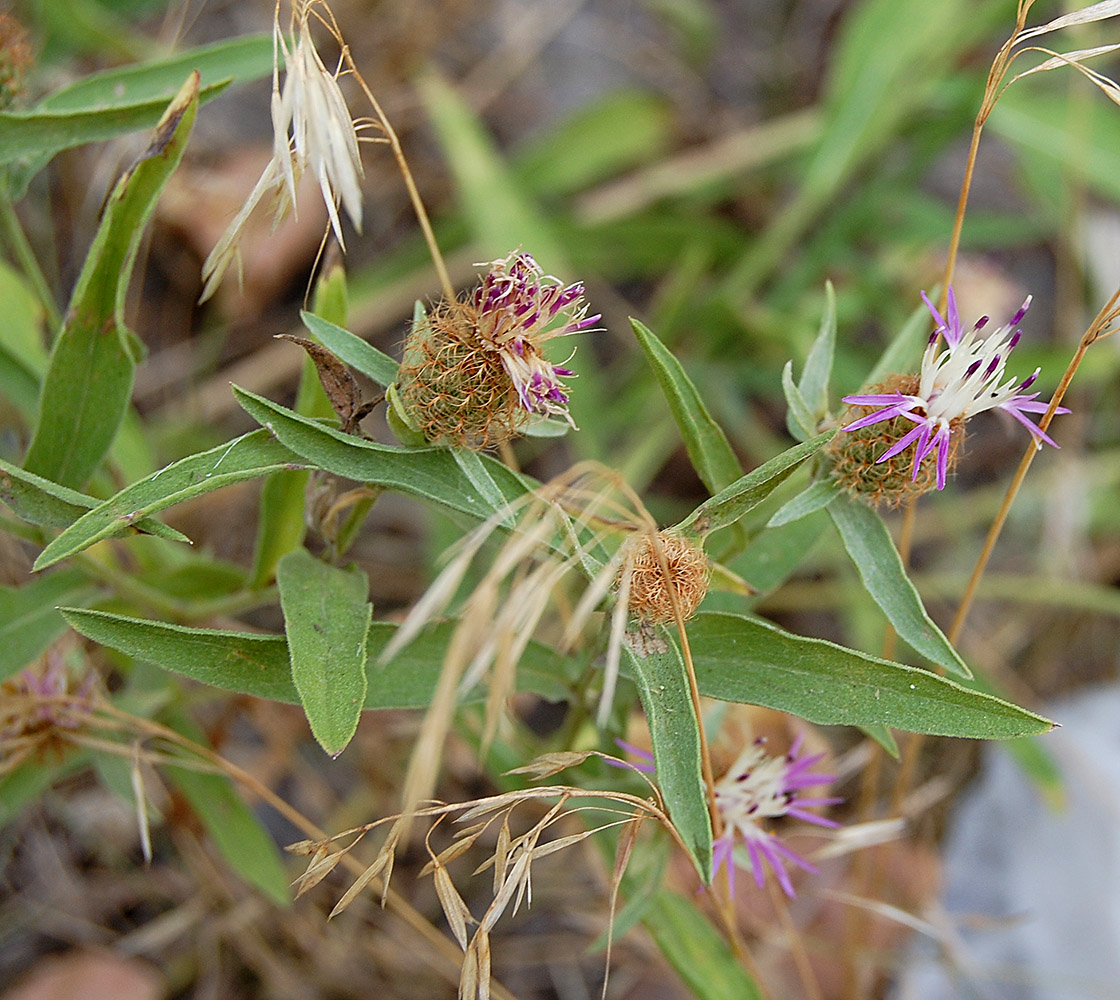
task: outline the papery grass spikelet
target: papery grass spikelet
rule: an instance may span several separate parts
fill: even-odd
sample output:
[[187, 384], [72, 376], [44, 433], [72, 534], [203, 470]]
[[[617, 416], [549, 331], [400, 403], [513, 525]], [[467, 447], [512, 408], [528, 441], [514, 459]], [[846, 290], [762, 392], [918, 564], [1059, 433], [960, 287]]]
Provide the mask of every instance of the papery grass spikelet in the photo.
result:
[[405, 344], [398, 386], [399, 397], [405, 423], [418, 429], [429, 442], [476, 449], [498, 445], [521, 433], [534, 420], [556, 416], [575, 426], [568, 411], [568, 392], [564, 380], [574, 373], [546, 359], [543, 345], [555, 338], [590, 331], [601, 317], [588, 316], [581, 283], [566, 285], [544, 272], [529, 253], [517, 251], [489, 263], [486, 274], [472, 291], [459, 300], [443, 300], [415, 324]]
[[[930, 454], [919, 464], [915, 474], [911, 457], [905, 453], [898, 453], [883, 461], [882, 456], [913, 428], [913, 423], [901, 415], [892, 419], [856, 428], [848, 433], [837, 435], [830, 444], [827, 453], [832, 462], [831, 476], [836, 483], [850, 495], [875, 507], [884, 506], [896, 508], [935, 488], [937, 483], [936, 457]], [[868, 390], [872, 393], [897, 393], [908, 395], [918, 391], [919, 379], [914, 375], [896, 375]], [[964, 439], [963, 427], [958, 426], [950, 437], [950, 447], [946, 461], [946, 472], [955, 470]], [[871, 406], [850, 405], [841, 417], [841, 426], [853, 426], [873, 411]]]
[[[274, 56], [271, 113], [273, 129], [273, 155], [247, 199], [202, 265], [204, 287], [200, 302], [213, 295], [231, 264], [238, 260], [238, 244], [250, 215], [269, 194], [274, 200], [274, 227], [296, 208], [296, 188], [305, 173], [310, 173], [319, 185], [331, 227], [341, 247], [345, 248], [339, 209], [340, 204], [359, 233], [363, 222], [360, 182], [364, 172], [359, 151], [360, 133], [369, 128], [384, 130], [376, 120], [352, 117], [337, 81], [354, 67], [329, 6], [322, 0], [291, 0], [291, 17], [287, 37], [280, 25], [281, 4], [276, 0], [273, 28]], [[334, 71], [327, 68], [317, 50], [312, 35], [312, 22], [322, 24], [338, 43], [342, 54]], [[281, 63], [285, 79], [280, 83]]]
[[665, 624], [675, 621], [679, 615], [684, 622], [693, 617], [707, 592], [711, 567], [701, 545], [673, 532], [663, 530], [652, 534], [644, 533], [635, 535], [624, 543], [630, 563], [628, 606], [631, 613], [642, 622], [653, 624]]

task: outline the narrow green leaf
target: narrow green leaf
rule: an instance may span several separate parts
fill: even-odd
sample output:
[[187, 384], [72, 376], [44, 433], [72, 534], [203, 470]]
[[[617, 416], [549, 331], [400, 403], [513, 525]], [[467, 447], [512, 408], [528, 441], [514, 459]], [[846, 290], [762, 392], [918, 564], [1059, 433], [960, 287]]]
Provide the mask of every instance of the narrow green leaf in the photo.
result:
[[43, 569], [121, 531], [139, 520], [173, 505], [234, 483], [267, 475], [275, 471], [301, 467], [300, 459], [273, 438], [267, 431], [257, 430], [207, 451], [184, 458], [131, 485], [83, 515], [49, 544], [39, 556], [34, 569]]
[[0, 587], [0, 647], [5, 652], [0, 661], [0, 680], [4, 680], [36, 659], [67, 627], [57, 608], [58, 604], [80, 604], [93, 597], [96, 591], [80, 571], [69, 569], [36, 578], [19, 587]]
[[[41, 527], [52, 528], [68, 528], [87, 512], [99, 506], [102, 501], [27, 472], [0, 459], [0, 498], [24, 521]], [[137, 532], [147, 533], [179, 541], [189, 541], [182, 533], [153, 519], [144, 517], [132, 523], [120, 524], [114, 531], [114, 536]]]
[[[310, 420], [264, 398], [234, 386], [233, 391], [240, 405], [287, 447], [311, 463], [337, 475], [407, 493], [468, 514], [481, 520], [491, 515], [496, 510], [466, 478], [448, 449], [393, 447], [347, 435], [333, 427]], [[480, 460], [507, 502], [517, 499], [531, 484], [494, 459], [482, 454]]]
[[767, 524], [767, 528], [775, 528], [801, 519], [830, 505], [840, 494], [832, 479], [814, 481], [807, 488], [785, 503], [771, 518]]
[[304, 311], [300, 314], [306, 327], [316, 339], [338, 357], [343, 362], [380, 385], [387, 387], [396, 380], [399, 366], [393, 359], [351, 332], [310, 312]]
[[677, 359], [645, 325], [631, 317], [630, 323], [668, 403], [693, 466], [710, 493], [714, 495], [741, 477], [742, 468], [721, 427], [712, 417], [698, 391]]
[[[194, 628], [97, 611], [63, 607], [62, 614], [74, 630], [100, 644], [216, 688], [292, 704], [301, 704], [293, 679], [287, 642], [283, 636]], [[443, 666], [445, 650], [456, 625], [447, 621], [423, 632], [382, 667], [377, 661], [398, 626], [384, 621], [370, 624], [367, 642], [365, 709], [425, 708], [430, 702]], [[572, 697], [566, 680], [583, 666], [560, 656], [548, 647], [531, 641], [519, 664], [517, 690], [530, 691], [554, 702]], [[483, 699], [487, 693], [481, 689], [469, 696], [471, 700]]]
[[702, 775], [699, 723], [694, 712], [685, 667], [679, 649], [666, 629], [658, 629], [647, 643], [643, 656], [624, 644], [623, 655], [637, 686], [647, 720], [657, 771], [657, 781], [674, 825], [688, 848], [702, 880], [706, 885], [711, 881], [712, 835], [706, 789]]
[[290, 655], [292, 677], [315, 738], [329, 755], [335, 758], [346, 748], [356, 730], [366, 693], [366, 640], [372, 616], [372, 605], [368, 600], [368, 579], [362, 571], [333, 568], [301, 548], [284, 555], [277, 566], [277, 577]]
[[884, 613], [900, 637], [920, 654], [959, 676], [970, 678], [972, 673], [948, 640], [926, 612], [919, 595], [906, 573], [900, 557], [881, 518], [869, 507], [845, 497], [840, 497], [828, 506], [827, 510], [869, 594]]
[[819, 639], [796, 636], [768, 623], [728, 613], [702, 612], [688, 624], [688, 633], [700, 691], [704, 695], [726, 701], [756, 704], [797, 715], [814, 723], [830, 725], [878, 726], [936, 735], [986, 739], [1002, 739], [1047, 733], [1054, 723], [998, 698], [972, 690], [927, 671], [874, 657]]
[[735, 522], [763, 501], [803, 463], [830, 441], [836, 432], [829, 431], [787, 450], [741, 478], [695, 509], [686, 519], [675, 527], [679, 530], [704, 534]]
[[[869, 725], [859, 727], [867, 736], [874, 740], [893, 758], [897, 760], [900, 756], [900, 750], [892, 732], [889, 727], [882, 725]], [[1019, 744], [1010, 744], [1014, 746]]]
[[781, 382], [788, 409], [786, 423], [791, 435], [798, 441], [807, 441], [815, 434], [818, 423], [793, 379], [792, 370], [792, 361], [787, 361], [782, 371]]
[[701, 1000], [763, 1000], [764, 995], [750, 974], [735, 957], [728, 943], [692, 901], [665, 889], [657, 893], [642, 921], [662, 953], [695, 996]]
[[825, 285], [826, 303], [819, 331], [806, 360], [805, 366], [798, 384], [800, 395], [813, 415], [819, 419], [828, 413], [831, 376], [835, 352], [837, 325], [835, 290], [830, 280]]
[[181, 158], [198, 107], [198, 75], [192, 73], [161, 119], [150, 145], [139, 161], [121, 177], [109, 198], [68, 307], [64, 325], [54, 345], [42, 390], [38, 422], [24, 465], [27, 470], [69, 487], [78, 487], [93, 473], [111, 446], [130, 401], [134, 371], [141, 348], [124, 323], [124, 303], [140, 239], [160, 192]]
[[504, 496], [477, 452], [456, 448], [451, 450], [457, 466], [481, 497], [496, 511], [506, 508], [501, 522], [510, 528], [514, 525], [514, 513], [509, 509]]
[[[218, 849], [237, 874], [259, 889], [276, 904], [287, 907], [291, 901], [288, 876], [284, 868], [279, 850], [275, 842], [223, 775], [208, 773], [168, 763], [164, 768], [212, 838]], [[205, 736], [182, 711], [168, 711], [164, 720], [171, 728], [197, 743], [205, 745]]]
[[163, 107], [174, 96], [188, 73], [197, 69], [203, 84], [210, 85], [236, 78], [240, 83], [262, 78], [272, 73], [274, 44], [271, 32], [236, 37], [179, 52], [164, 58], [141, 64], [111, 69], [92, 74], [47, 96], [36, 107], [37, 111], [65, 112], [130, 107], [140, 102], [161, 101]]
[[[731, 568], [764, 595], [778, 588], [809, 556], [828, 524], [827, 518], [820, 512], [776, 528], [770, 527], [754, 536], [741, 555], [732, 562]], [[752, 603], [759, 598], [753, 598], [747, 603]]]

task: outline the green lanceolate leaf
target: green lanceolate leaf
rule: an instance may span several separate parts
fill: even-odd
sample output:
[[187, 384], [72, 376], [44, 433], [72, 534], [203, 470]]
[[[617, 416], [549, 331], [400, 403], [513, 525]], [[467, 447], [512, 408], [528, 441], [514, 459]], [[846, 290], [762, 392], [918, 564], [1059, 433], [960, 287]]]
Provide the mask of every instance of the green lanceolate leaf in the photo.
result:
[[955, 674], [967, 678], [972, 676], [971, 671], [924, 609], [921, 599], [906, 573], [900, 557], [881, 518], [869, 507], [845, 497], [839, 497], [826, 508], [869, 594], [884, 613], [900, 637], [918, 653]]
[[735, 956], [723, 936], [716, 931], [702, 911], [688, 899], [664, 889], [655, 896], [643, 917], [643, 923], [662, 953], [699, 1000], [762, 1000], [763, 994], [754, 980]]
[[640, 653], [624, 645], [623, 655], [638, 688], [648, 725], [657, 771], [657, 781], [674, 825], [689, 850], [702, 880], [707, 885], [711, 880], [712, 834], [706, 789], [702, 775], [699, 723], [693, 708], [686, 671], [679, 649], [665, 628], [652, 631]]
[[[48, 528], [67, 528], [83, 515], [101, 504], [99, 500], [27, 472], [0, 459], [0, 497], [19, 518], [31, 524]], [[119, 525], [113, 534], [120, 535], [136, 532], [147, 533], [180, 541], [189, 541], [184, 534], [151, 518], [143, 518], [131, 523]]]
[[292, 677], [314, 736], [326, 752], [335, 758], [348, 745], [356, 730], [366, 693], [366, 640], [373, 611], [368, 599], [368, 580], [362, 571], [340, 569], [326, 564], [301, 548], [288, 553], [278, 562], [277, 577], [289, 649]]
[[767, 524], [768, 528], [779, 527], [801, 519], [828, 506], [840, 495], [832, 480], [821, 480], [812, 483], [804, 490], [788, 501], [771, 517]]
[[[407, 493], [468, 514], [481, 520], [496, 512], [491, 500], [480, 493], [463, 473], [448, 449], [395, 447], [364, 440], [303, 417], [280, 405], [234, 386], [234, 393], [241, 406], [256, 420], [271, 431], [279, 441], [312, 464], [340, 476]], [[481, 455], [479, 459], [507, 503], [520, 497], [532, 484], [489, 456]]]
[[64, 570], [34, 579], [20, 587], [0, 587], [0, 649], [4, 650], [0, 662], [0, 681], [33, 662], [67, 627], [57, 608], [59, 604], [83, 603], [97, 593], [83, 574], [76, 570]]
[[341, 327], [309, 312], [300, 313], [304, 324], [316, 339], [347, 365], [384, 387], [388, 387], [396, 380], [399, 366], [393, 359], [361, 338]]
[[742, 468], [722, 429], [711, 416], [702, 398], [677, 359], [644, 324], [631, 317], [630, 323], [663, 392], [685, 444], [691, 462], [709, 492], [714, 495], [741, 477]]
[[830, 385], [835, 349], [837, 326], [835, 289], [829, 280], [825, 287], [826, 303], [819, 331], [808, 355], [798, 386], [799, 393], [813, 415], [819, 419], [829, 412]]
[[[186, 799], [222, 854], [239, 876], [258, 888], [275, 903], [285, 906], [291, 902], [289, 883], [276, 843], [231, 786], [230, 781], [225, 776], [167, 763], [164, 767], [169, 777]], [[172, 728], [195, 743], [205, 745], [205, 736], [181, 710], [169, 711], [164, 721]]]
[[305, 470], [287, 470], [273, 473], [267, 477], [261, 492], [260, 509], [251, 584], [254, 589], [265, 586], [274, 578], [279, 559], [302, 545], [306, 534], [305, 507], [309, 473]]
[[198, 75], [193, 73], [161, 118], [147, 152], [118, 181], [105, 206], [102, 219], [70, 301], [63, 327], [54, 345], [41, 394], [37, 426], [24, 464], [27, 470], [66, 486], [78, 487], [93, 473], [111, 446], [130, 401], [135, 367], [142, 349], [124, 323], [124, 302], [139, 242], [159, 194], [181, 158], [198, 107]]
[[1003, 739], [1046, 733], [1054, 726], [1049, 720], [1000, 699], [968, 689], [928, 671], [880, 659], [819, 639], [796, 636], [762, 621], [726, 613], [701, 613], [687, 625], [699, 689], [704, 695], [726, 701], [756, 704], [794, 714], [815, 723], [872, 727], [878, 725], [935, 735], [987, 739]]
[[[301, 700], [293, 682], [288, 644], [283, 636], [195, 628], [78, 608], [62, 608], [62, 614], [74, 630], [100, 644], [216, 688], [297, 705]], [[366, 642], [366, 709], [427, 708], [438, 681], [455, 622], [445, 622], [423, 632], [382, 667], [376, 663], [398, 626], [384, 622], [371, 623]], [[578, 674], [583, 665], [566, 660], [547, 647], [531, 641], [519, 664], [517, 690], [533, 692], [555, 702], [572, 697], [565, 676]], [[481, 689], [465, 700], [478, 700], [486, 696]]]
[[681, 531], [704, 534], [735, 522], [763, 501], [803, 463], [814, 454], [834, 436], [835, 431], [830, 431], [790, 448], [738, 480], [697, 508], [675, 528]]
[[781, 382], [788, 409], [786, 422], [788, 430], [797, 441], [808, 441], [817, 429], [817, 421], [793, 379], [792, 362], [787, 362], [782, 370]]
[[152, 514], [171, 506], [234, 483], [264, 476], [276, 471], [301, 467], [300, 459], [263, 430], [258, 430], [206, 451], [180, 460], [133, 484], [80, 517], [47, 546], [36, 561], [34, 569], [43, 569], [84, 549], [98, 541], [115, 535]]

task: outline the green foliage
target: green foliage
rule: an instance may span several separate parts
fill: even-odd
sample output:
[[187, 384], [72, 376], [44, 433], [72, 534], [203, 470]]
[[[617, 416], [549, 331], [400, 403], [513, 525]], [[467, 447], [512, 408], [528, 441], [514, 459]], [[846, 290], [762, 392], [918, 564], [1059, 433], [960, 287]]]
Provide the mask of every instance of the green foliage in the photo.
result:
[[370, 584], [362, 571], [337, 569], [313, 557], [306, 550], [297, 549], [282, 557], [276, 571], [294, 682], [315, 738], [330, 756], [338, 756], [353, 737], [366, 698], [366, 641], [373, 610], [366, 598]]
[[24, 463], [26, 470], [75, 489], [86, 481], [108, 452], [130, 402], [134, 370], [143, 348], [124, 322], [124, 304], [141, 235], [160, 193], [183, 154], [198, 106], [198, 75], [193, 73], [162, 116], [147, 152], [120, 178], [106, 205], [100, 225], [69, 304], [66, 321], [55, 342], [43, 386], [36, 429]]

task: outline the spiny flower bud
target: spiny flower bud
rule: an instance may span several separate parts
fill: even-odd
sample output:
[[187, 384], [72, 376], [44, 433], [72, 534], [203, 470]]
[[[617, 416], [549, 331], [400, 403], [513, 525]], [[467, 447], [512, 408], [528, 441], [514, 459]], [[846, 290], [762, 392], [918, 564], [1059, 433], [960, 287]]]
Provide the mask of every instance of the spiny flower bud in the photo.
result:
[[630, 570], [628, 606], [631, 613], [645, 623], [663, 624], [675, 621], [674, 592], [682, 621], [690, 619], [696, 612], [707, 591], [710, 572], [707, 557], [700, 545], [668, 530], [633, 535], [625, 544], [633, 549], [627, 554]]
[[550, 339], [590, 330], [600, 317], [587, 317], [582, 284], [563, 285], [559, 280], [545, 274], [530, 255], [519, 251], [490, 263], [487, 275], [465, 299], [439, 302], [413, 329], [405, 345], [398, 386], [399, 398], [404, 417], [430, 442], [480, 450], [516, 437], [534, 418], [558, 416], [574, 426], [567, 408], [568, 397], [563, 380], [574, 373], [545, 359], [542, 346]]
[[[832, 477], [841, 488], [854, 497], [876, 507], [885, 506], [896, 508], [935, 488], [937, 484], [937, 463], [934, 454], [927, 455], [915, 470], [911, 454], [905, 451], [883, 458], [914, 426], [912, 421], [902, 416], [858, 427], [860, 420], [874, 411], [871, 405], [850, 405], [841, 418], [841, 426], [855, 428], [834, 438], [828, 451], [833, 463]], [[896, 375], [871, 389], [871, 393], [911, 395], [918, 390], [919, 378], [914, 375]], [[946, 455], [946, 470], [955, 469], [964, 435], [962, 420], [957, 420]]]

